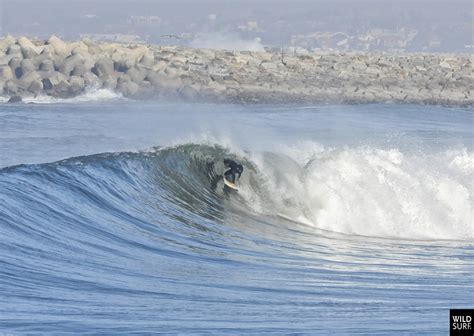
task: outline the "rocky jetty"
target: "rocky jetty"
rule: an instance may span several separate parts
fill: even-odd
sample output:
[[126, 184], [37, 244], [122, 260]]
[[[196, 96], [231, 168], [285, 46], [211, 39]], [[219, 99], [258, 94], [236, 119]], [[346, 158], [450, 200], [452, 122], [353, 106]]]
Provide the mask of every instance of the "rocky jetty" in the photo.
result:
[[25, 37], [16, 38], [9, 36], [0, 39], [0, 95], [14, 97], [13, 102], [28, 96], [45, 95], [63, 98], [73, 97], [81, 94], [89, 87], [113, 89], [131, 98], [146, 98], [155, 97], [196, 101], [255, 103], [314, 103], [327, 102], [350, 103], [375, 102], [395, 102], [454, 105], [473, 105], [474, 80], [472, 69], [473, 57], [468, 55], [425, 54], [393, 55], [374, 53], [308, 53], [302, 54], [278, 51], [258, 52], [227, 51], [170, 46], [128, 45], [95, 42], [87, 39], [75, 42], [65, 42], [53, 35], [46, 41], [31, 40]]

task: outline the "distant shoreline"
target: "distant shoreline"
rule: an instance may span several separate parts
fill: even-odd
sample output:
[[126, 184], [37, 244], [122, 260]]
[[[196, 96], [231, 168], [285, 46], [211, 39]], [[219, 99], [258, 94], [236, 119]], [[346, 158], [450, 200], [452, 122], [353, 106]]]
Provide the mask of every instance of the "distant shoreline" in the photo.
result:
[[337, 53], [307, 53], [301, 54], [275, 51], [271, 52], [245, 52], [190, 48], [174, 46], [128, 45], [113, 43], [101, 43], [86, 39], [80, 41], [67, 43], [54, 36], [45, 41], [33, 41], [25, 37], [16, 38], [9, 36], [0, 39], [0, 95], [12, 97], [11, 101], [20, 101], [24, 98], [45, 95], [60, 98], [70, 98], [83, 94], [87, 87], [107, 88], [134, 99], [162, 98], [172, 100], [208, 102], [251, 103], [372, 103], [383, 102], [470, 106], [474, 105], [472, 67], [472, 56], [463, 54], [411, 54], [399, 55], [357, 52]]

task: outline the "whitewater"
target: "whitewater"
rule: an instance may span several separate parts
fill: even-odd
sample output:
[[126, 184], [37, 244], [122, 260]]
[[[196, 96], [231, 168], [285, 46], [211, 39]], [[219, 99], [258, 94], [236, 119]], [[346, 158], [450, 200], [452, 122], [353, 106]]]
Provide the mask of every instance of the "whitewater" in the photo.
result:
[[[257, 334], [446, 334], [449, 329], [449, 309], [470, 307], [474, 301], [474, 227], [473, 216], [474, 170], [474, 112], [472, 108], [383, 104], [359, 105], [318, 105], [314, 106], [181, 104], [131, 101], [105, 90], [93, 90], [72, 101], [39, 98], [17, 106], [0, 102], [0, 333], [23, 334]], [[222, 191], [223, 157], [241, 162], [245, 168], [238, 195]]]

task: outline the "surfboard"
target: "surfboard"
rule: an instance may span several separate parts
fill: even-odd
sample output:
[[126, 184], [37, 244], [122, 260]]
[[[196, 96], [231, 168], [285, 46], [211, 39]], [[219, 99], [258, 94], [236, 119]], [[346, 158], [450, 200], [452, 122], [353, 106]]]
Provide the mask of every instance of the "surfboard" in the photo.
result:
[[229, 181], [224, 177], [223, 176], [224, 184], [225, 186], [233, 190], [239, 191], [238, 190], [238, 188], [236, 184]]

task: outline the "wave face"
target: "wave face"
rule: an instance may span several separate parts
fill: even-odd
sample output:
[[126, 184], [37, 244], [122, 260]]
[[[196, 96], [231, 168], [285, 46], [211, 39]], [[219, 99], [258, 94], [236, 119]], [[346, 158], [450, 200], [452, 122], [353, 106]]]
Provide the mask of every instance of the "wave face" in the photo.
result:
[[[422, 330], [436, 332], [446, 327], [443, 320], [429, 320], [441, 314], [434, 308], [443, 303], [450, 307], [464, 304], [466, 287], [452, 288], [447, 292], [439, 277], [448, 282], [457, 277], [472, 283], [472, 199], [473, 155], [465, 149], [434, 154], [408, 155], [395, 150], [382, 150], [364, 147], [352, 149], [326, 149], [315, 144], [291, 148], [281, 148], [279, 152], [237, 153], [221, 147], [199, 144], [186, 144], [152, 151], [98, 154], [38, 165], [22, 165], [0, 169], [0, 218], [2, 233], [0, 248], [0, 300], [9, 304], [0, 311], [0, 323], [6, 331], [71, 333], [89, 330], [108, 333], [152, 332], [211, 333], [317, 332], [323, 322], [326, 330], [354, 334], [363, 323], [366, 331], [381, 334], [412, 330], [410, 326], [402, 327], [410, 314], [402, 309], [404, 296], [415, 307], [426, 309], [427, 322]], [[224, 193], [221, 179], [223, 156], [242, 161], [245, 167], [239, 194]], [[366, 310], [375, 307], [382, 316], [389, 313], [392, 319], [383, 325], [374, 325]], [[340, 315], [352, 310], [353, 321], [341, 327]], [[346, 291], [348, 283], [357, 290]], [[420, 278], [425, 289], [419, 291]]]

